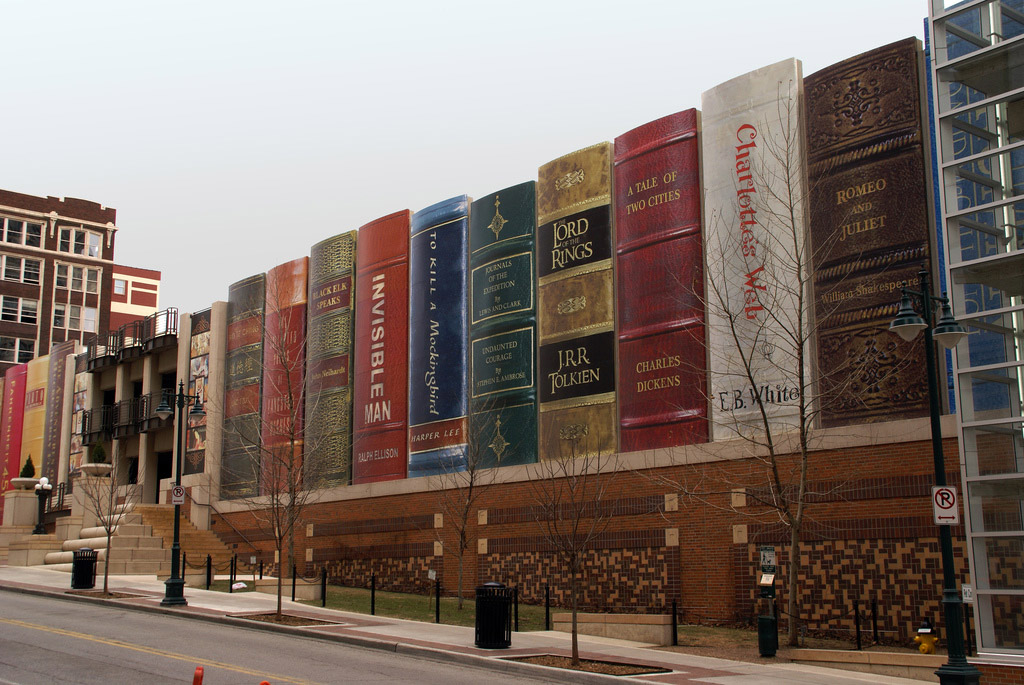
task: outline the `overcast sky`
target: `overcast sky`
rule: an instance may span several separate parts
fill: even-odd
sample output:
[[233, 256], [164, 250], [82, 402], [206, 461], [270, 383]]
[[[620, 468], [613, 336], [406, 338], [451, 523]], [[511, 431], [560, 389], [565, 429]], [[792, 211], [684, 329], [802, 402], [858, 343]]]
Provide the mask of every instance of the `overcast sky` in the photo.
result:
[[747, 71], [793, 56], [803, 61], [804, 74], [901, 38], [923, 35], [926, 0], [676, 1], [359, 2], [179, 0], [175, 2], [0, 0], [2, 85], [0, 188], [36, 195], [81, 197], [118, 209], [116, 262], [163, 272], [160, 305], [194, 312], [226, 297], [229, 283], [306, 254], [313, 243], [403, 208], [415, 210], [457, 194], [477, 197], [535, 177], [538, 166], [565, 153], [615, 136], [661, 116], [700, 105], [700, 92]]

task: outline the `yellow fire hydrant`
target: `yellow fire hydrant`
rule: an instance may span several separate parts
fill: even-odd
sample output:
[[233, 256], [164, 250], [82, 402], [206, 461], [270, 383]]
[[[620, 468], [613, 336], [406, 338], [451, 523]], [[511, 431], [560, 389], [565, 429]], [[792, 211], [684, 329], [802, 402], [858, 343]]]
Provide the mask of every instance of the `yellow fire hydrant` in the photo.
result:
[[936, 645], [938, 638], [934, 631], [930, 621], [926, 618], [923, 622], [921, 628], [918, 629], [918, 633], [914, 640], [919, 646], [919, 651], [923, 654], [934, 654]]

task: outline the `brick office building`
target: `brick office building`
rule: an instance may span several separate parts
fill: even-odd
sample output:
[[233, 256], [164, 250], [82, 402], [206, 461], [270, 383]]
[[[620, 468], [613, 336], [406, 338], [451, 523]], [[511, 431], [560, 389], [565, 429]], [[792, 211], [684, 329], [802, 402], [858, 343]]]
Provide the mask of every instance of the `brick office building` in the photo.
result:
[[109, 326], [116, 218], [116, 210], [90, 201], [72, 198], [38, 197], [0, 189], [0, 258], [2, 262], [2, 279], [0, 283], [0, 371], [47, 353], [53, 344], [71, 340], [82, 341]]

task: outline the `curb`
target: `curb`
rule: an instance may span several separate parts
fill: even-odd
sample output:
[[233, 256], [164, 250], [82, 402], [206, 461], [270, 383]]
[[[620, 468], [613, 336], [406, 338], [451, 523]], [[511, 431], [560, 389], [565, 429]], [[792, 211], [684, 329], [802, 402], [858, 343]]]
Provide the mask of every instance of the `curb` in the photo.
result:
[[[0, 591], [47, 597], [69, 601], [114, 606], [118, 608], [228, 625], [254, 630], [284, 634], [310, 639], [316, 639], [350, 646], [389, 652], [444, 663], [452, 663], [536, 679], [581, 684], [623, 682], [622, 677], [576, 671], [513, 661], [505, 658], [482, 656], [395, 641], [347, 635], [326, 634], [302, 627], [280, 626], [272, 623], [249, 620], [224, 614], [206, 614], [175, 608], [134, 604], [120, 599], [103, 599], [70, 594], [60, 591], [35, 587], [17, 587], [0, 584]], [[646, 682], [641, 675], [628, 678], [631, 682]]]

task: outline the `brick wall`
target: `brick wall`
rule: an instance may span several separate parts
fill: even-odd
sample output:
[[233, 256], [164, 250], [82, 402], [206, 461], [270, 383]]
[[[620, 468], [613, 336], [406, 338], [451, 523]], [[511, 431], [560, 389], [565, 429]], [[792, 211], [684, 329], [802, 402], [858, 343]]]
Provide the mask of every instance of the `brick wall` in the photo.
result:
[[[778, 511], [766, 505], [781, 494], [766, 487], [766, 463], [754, 458], [620, 472], [605, 477], [601, 501], [592, 501], [586, 517], [600, 512], [602, 524], [585, 560], [581, 603], [590, 609], [625, 612], [662, 612], [676, 600], [683, 622], [744, 623], [763, 610], [755, 598], [759, 546], [772, 545], [778, 554], [779, 605], [786, 606], [789, 529], [781, 525]], [[852, 630], [852, 603], [859, 598], [866, 614], [872, 599], [878, 600], [881, 629], [908, 640], [926, 614], [941, 628], [941, 571], [936, 530], [931, 521], [930, 488], [933, 481], [931, 443], [924, 441], [814, 452], [811, 457], [809, 492], [798, 586], [801, 621], [811, 630]], [[447, 593], [455, 593], [458, 564], [452, 521], [437, 521], [443, 508], [437, 492], [421, 492], [311, 504], [307, 519], [312, 535], [304, 528], [297, 537], [299, 570], [311, 574], [326, 566], [332, 580], [368, 587], [370, 574], [377, 575], [377, 587], [427, 591], [427, 572], [435, 570]], [[568, 604], [568, 579], [564, 564], [545, 532], [547, 516], [537, 484], [528, 481], [485, 485], [469, 514], [469, 548], [462, 557], [467, 595], [479, 583], [493, 580], [519, 586], [524, 602], [542, 602], [546, 584], [556, 605]], [[962, 528], [954, 528], [959, 581], [968, 582]], [[249, 514], [230, 514], [238, 530], [252, 530]], [[956, 441], [945, 441], [947, 464], [958, 463]], [[798, 463], [792, 459], [779, 464], [784, 474], [794, 473]], [[950, 483], [959, 484], [959, 473], [949, 473]], [[256, 541], [272, 549], [271, 540]], [[221, 522], [214, 529], [231, 530]]]

